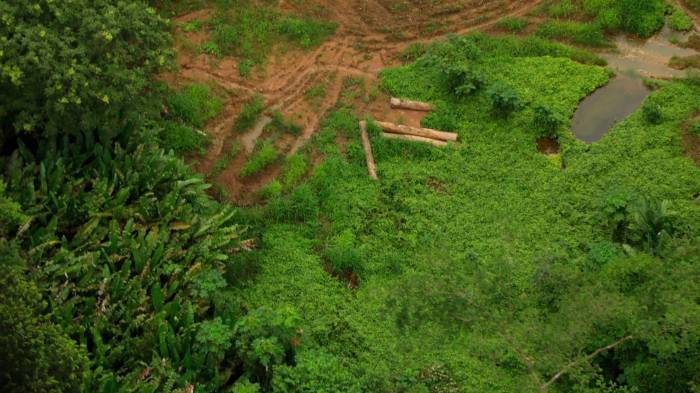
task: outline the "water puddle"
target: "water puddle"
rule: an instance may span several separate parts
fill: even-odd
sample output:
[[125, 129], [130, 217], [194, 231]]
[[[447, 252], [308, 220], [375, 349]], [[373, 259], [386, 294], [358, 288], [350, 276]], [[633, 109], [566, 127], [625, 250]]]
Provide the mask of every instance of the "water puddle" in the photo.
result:
[[683, 57], [696, 54], [694, 50], [677, 46], [672, 42], [684, 42], [687, 38], [687, 34], [673, 32], [666, 26], [661, 32], [647, 40], [643, 41], [621, 36], [614, 39], [619, 51], [601, 54], [618, 74], [606, 85], [600, 88], [581, 102], [572, 120], [572, 131], [576, 137], [588, 143], [599, 140], [616, 124], [636, 110], [651, 92], [643, 83], [643, 78], [667, 79], [684, 76], [686, 71], [676, 70], [667, 65], [673, 56]]
[[608, 84], [600, 88], [581, 102], [572, 120], [572, 130], [576, 137], [585, 142], [590, 143], [601, 139], [613, 126], [636, 110], [650, 93], [649, 89], [644, 85], [642, 80], [638, 75], [628, 74], [620, 74], [610, 80]]

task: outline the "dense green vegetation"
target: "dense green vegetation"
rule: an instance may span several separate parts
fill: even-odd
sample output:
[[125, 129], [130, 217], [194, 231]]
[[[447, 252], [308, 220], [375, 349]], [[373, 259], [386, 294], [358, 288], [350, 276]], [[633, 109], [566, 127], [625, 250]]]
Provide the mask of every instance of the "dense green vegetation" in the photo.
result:
[[[169, 23], [159, 15], [176, 14], [202, 5], [201, 1], [156, 1], [157, 10], [141, 2], [6, 0], [0, 4], [0, 351], [0, 385], [8, 392], [230, 392], [700, 392], [700, 170], [683, 154], [680, 129], [697, 134], [700, 92], [697, 78], [661, 82], [640, 108], [592, 146], [576, 140], [567, 129], [578, 101], [609, 81], [611, 73], [595, 54], [546, 40], [596, 23], [601, 29], [580, 39], [589, 46], [599, 31], [623, 30], [646, 37], [667, 10], [662, 1], [554, 1], [545, 7], [548, 17], [562, 19], [538, 27], [536, 36], [521, 38], [477, 34], [410, 46], [401, 57], [412, 63], [380, 73], [381, 88], [391, 95], [430, 102], [437, 108], [423, 119], [424, 126], [458, 132], [461, 141], [442, 149], [381, 138], [370, 118], [368, 129], [381, 181], [369, 180], [352, 101], [368, 96], [364, 78], [345, 78], [339, 103], [324, 117], [318, 133], [301, 152], [284, 158], [275, 146], [276, 135], [300, 133], [299, 127], [276, 111], [255, 151], [247, 157], [241, 175], [251, 178], [277, 162], [280, 174], [260, 192], [266, 204], [240, 209], [210, 198], [210, 185], [183, 162], [182, 155], [202, 151], [208, 139], [199, 130], [220, 113], [223, 99], [215, 86], [189, 84], [171, 91], [154, 77], [171, 66]], [[316, 45], [334, 29], [330, 24], [282, 14], [241, 1], [217, 1], [214, 20], [180, 27], [188, 31], [212, 28], [217, 49], [257, 63], [279, 36], [305, 47]], [[236, 136], [252, 127], [266, 108], [261, 97], [253, 97], [242, 109], [231, 131]], [[213, 177], [241, 153], [241, 144], [232, 141], [211, 168]], [[535, 145], [542, 136], [559, 140], [561, 154], [542, 156]], [[498, 27], [515, 33], [527, 27], [513, 18]], [[312, 103], [327, 92], [316, 86], [304, 97]]]
[[[700, 173], [690, 160], [680, 156], [678, 126], [699, 108], [700, 86], [685, 82], [667, 83], [648, 100], [661, 110], [658, 124], [651, 124], [641, 110], [619, 125], [600, 142], [590, 147], [573, 139], [560, 120], [571, 116], [578, 100], [608, 80], [608, 70], [570, 60], [581, 57], [579, 52], [538, 40], [495, 39], [480, 34], [434, 46], [417, 63], [383, 72], [383, 84], [393, 94], [436, 103], [439, 109], [423, 121], [429, 128], [452, 124], [463, 140], [459, 147], [442, 150], [380, 139], [376, 129], [369, 130], [381, 180], [378, 184], [367, 178], [354, 115], [342, 108], [328, 116], [314, 145], [327, 156], [307, 184], [273, 199], [264, 213], [247, 219], [267, 224], [261, 234], [265, 246], [257, 259], [258, 273], [240, 292], [251, 306], [290, 306], [299, 309], [307, 346], [302, 351], [328, 351], [344, 368], [335, 373], [351, 373], [364, 391], [685, 391], [697, 388], [697, 304], [698, 254]], [[506, 118], [492, 112], [488, 87], [462, 97], [451, 92], [451, 79], [433, 65], [445, 62], [467, 62], [483, 75], [486, 85], [507, 84], [519, 96], [523, 106]], [[566, 170], [535, 151], [535, 139], [554, 130], [559, 134]], [[333, 141], [339, 132], [352, 140], [344, 156]], [[610, 345], [614, 348], [592, 357], [586, 356]], [[323, 270], [332, 271], [339, 281], [334, 284]], [[289, 209], [306, 211], [304, 215], [290, 214]]]

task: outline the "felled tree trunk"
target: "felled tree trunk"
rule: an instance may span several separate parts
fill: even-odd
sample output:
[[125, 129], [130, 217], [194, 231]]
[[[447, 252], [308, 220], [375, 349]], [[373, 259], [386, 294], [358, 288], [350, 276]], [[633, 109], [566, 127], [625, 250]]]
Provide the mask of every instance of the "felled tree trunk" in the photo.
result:
[[431, 144], [431, 145], [441, 147], [447, 146], [447, 142], [430, 138], [423, 137], [419, 136], [400, 134], [384, 132], [382, 132], [382, 137], [390, 139], [396, 139], [414, 142], [419, 142]]
[[376, 167], [373, 156], [371, 146], [368, 135], [366, 129], [366, 121], [359, 121], [362, 142], [365, 152], [366, 159], [369, 176], [374, 180], [378, 180], [378, 177], [376, 173]]
[[395, 123], [381, 122], [374, 122], [385, 131], [391, 133], [417, 136], [419, 137], [435, 139], [441, 141], [456, 141], [458, 138], [458, 134], [454, 133], [446, 132], [425, 128], [420, 128], [394, 124]]
[[392, 97], [390, 101], [391, 107], [397, 109], [404, 109], [418, 111], [430, 111], [434, 108], [429, 104], [421, 102], [409, 100], [405, 100], [398, 98]]

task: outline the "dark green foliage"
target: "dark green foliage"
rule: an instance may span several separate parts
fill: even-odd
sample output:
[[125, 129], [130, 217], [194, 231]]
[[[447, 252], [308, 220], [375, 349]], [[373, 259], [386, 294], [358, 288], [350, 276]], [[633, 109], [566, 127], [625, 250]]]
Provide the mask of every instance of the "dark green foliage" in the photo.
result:
[[172, 94], [168, 99], [168, 103], [172, 114], [179, 119], [188, 123], [196, 127], [202, 127], [206, 121], [211, 119], [219, 114], [223, 104], [220, 99], [212, 95], [208, 86], [201, 84], [195, 84], [184, 88]]
[[508, 115], [522, 107], [522, 103], [517, 91], [510, 86], [502, 82], [496, 82], [490, 86], [486, 93], [490, 102], [492, 110], [498, 114], [504, 116]]
[[0, 372], [0, 384], [5, 392], [12, 393], [30, 392], [45, 393], [52, 392], [59, 393], [80, 392], [83, 375], [87, 368], [88, 363], [85, 348], [80, 348], [75, 342], [65, 335], [62, 329], [43, 314], [44, 304], [39, 287], [25, 277], [24, 263], [13, 245], [0, 238], [0, 251], [2, 258], [0, 265], [0, 346], [0, 362], [3, 366]]
[[663, 115], [661, 107], [658, 103], [651, 99], [647, 99], [642, 106], [642, 112], [645, 119], [649, 124], [658, 124], [663, 120]]
[[558, 136], [559, 130], [566, 122], [565, 118], [552, 110], [552, 109], [545, 105], [540, 104], [535, 106], [533, 109], [535, 126], [539, 129], [543, 136], [552, 138], [556, 138]]
[[482, 88], [486, 83], [484, 75], [470, 67], [463, 65], [458, 65], [453, 67], [446, 67], [445, 72], [445, 77], [448, 88], [448, 90], [458, 97], [465, 97]]
[[162, 130], [159, 133], [161, 145], [166, 149], [171, 149], [176, 153], [180, 155], [192, 152], [203, 154], [208, 140], [206, 136], [186, 125], [172, 121], [164, 121]]
[[[230, 260], [230, 254], [223, 253], [237, 245], [238, 228], [230, 222], [234, 211], [216, 205], [203, 192], [209, 187], [196, 177], [190, 177], [184, 164], [175, 157], [166, 155], [155, 147], [140, 146], [127, 150], [116, 147], [112, 152], [98, 145], [93, 147], [95, 155], [89, 165], [81, 165], [68, 157], [48, 156], [37, 165], [26, 152], [18, 152], [7, 166], [8, 192], [23, 200], [35, 219], [20, 245], [36, 249], [26, 256], [28, 263], [34, 269], [39, 285], [51, 300], [47, 309], [72, 338], [88, 344], [93, 361], [85, 382], [88, 390], [93, 391], [105, 383], [158, 387], [168, 379], [179, 375], [174, 382], [179, 386], [202, 375], [209, 377], [217, 373], [216, 362], [204, 371], [199, 368], [206, 355], [192, 347], [195, 321], [207, 318], [211, 297], [226, 283], [217, 276]], [[154, 370], [146, 380], [136, 379], [145, 367], [154, 367], [162, 357], [170, 360], [168, 368]], [[88, 185], [76, 196], [70, 191], [80, 184]]]
[[104, 0], [54, 1], [34, 4], [21, 0], [10, 0], [0, 3], [0, 14], [4, 16], [0, 28], [0, 91], [0, 113], [3, 117], [1, 133], [30, 132], [43, 135], [76, 134], [85, 131], [101, 130], [100, 137], [107, 137], [137, 123], [148, 99], [149, 75], [169, 62], [169, 37], [164, 30], [167, 22], [142, 2], [116, 2]]
[[257, 381], [263, 386], [269, 386], [277, 365], [295, 365], [295, 349], [301, 342], [301, 331], [298, 331], [299, 323], [299, 317], [292, 308], [284, 308], [275, 310], [267, 308], [257, 308], [239, 319], [234, 328], [233, 333], [236, 349], [238, 354], [248, 370], [252, 381]]

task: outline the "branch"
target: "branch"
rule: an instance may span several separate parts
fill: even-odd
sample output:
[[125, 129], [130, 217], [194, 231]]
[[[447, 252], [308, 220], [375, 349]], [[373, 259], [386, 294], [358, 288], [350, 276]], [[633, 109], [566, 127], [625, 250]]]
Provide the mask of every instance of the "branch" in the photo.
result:
[[575, 366], [583, 361], [587, 361], [592, 359], [601, 353], [612, 349], [634, 338], [631, 334], [621, 339], [604, 347], [600, 348], [596, 350], [590, 354], [582, 358], [576, 360], [570, 363], [556, 374], [542, 386], [542, 392], [547, 391], [548, 387], [550, 386], [565, 374], [571, 370]]

